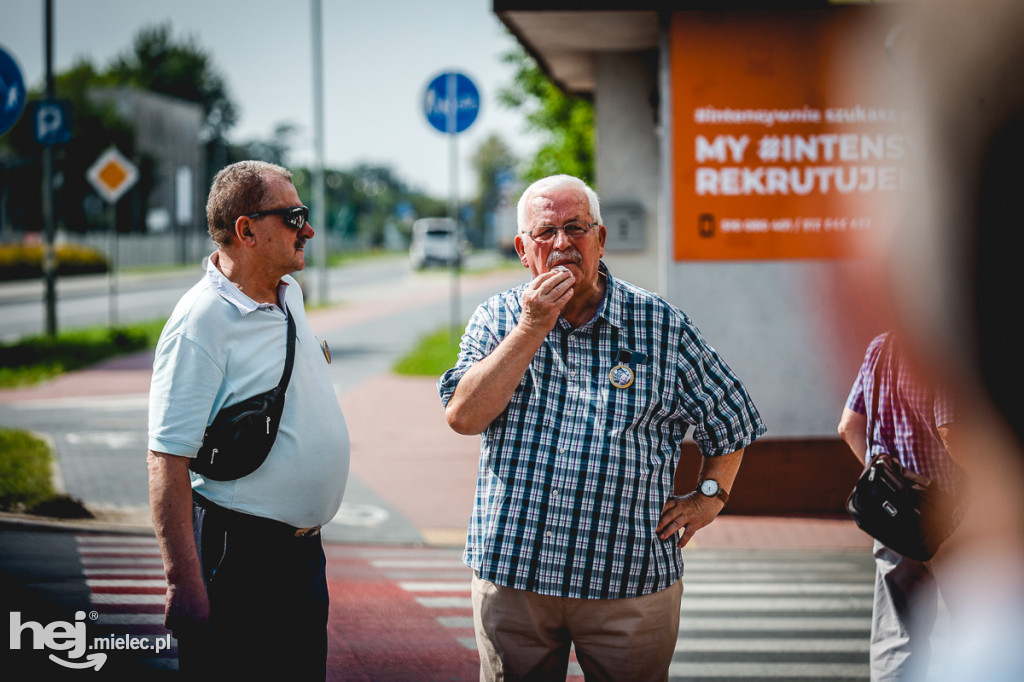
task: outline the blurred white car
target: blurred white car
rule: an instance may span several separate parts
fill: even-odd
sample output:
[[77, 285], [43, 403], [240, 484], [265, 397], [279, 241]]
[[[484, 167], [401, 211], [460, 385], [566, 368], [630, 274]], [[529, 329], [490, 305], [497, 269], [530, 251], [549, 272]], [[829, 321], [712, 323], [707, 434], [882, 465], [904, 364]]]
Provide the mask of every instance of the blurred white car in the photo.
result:
[[450, 218], [423, 218], [415, 221], [412, 227], [412, 237], [410, 247], [410, 257], [414, 268], [421, 268], [431, 265], [451, 265], [461, 260], [467, 248], [465, 240], [460, 241], [455, 221]]

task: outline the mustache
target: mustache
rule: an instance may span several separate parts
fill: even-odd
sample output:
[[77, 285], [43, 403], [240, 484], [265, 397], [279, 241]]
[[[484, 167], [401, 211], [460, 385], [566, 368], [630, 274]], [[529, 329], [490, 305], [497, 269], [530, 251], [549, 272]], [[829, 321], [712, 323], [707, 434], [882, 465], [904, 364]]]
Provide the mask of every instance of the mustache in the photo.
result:
[[561, 261], [568, 261], [578, 265], [582, 264], [582, 257], [578, 250], [574, 249], [566, 250], [554, 250], [550, 252], [546, 260], [546, 266], [549, 268]]

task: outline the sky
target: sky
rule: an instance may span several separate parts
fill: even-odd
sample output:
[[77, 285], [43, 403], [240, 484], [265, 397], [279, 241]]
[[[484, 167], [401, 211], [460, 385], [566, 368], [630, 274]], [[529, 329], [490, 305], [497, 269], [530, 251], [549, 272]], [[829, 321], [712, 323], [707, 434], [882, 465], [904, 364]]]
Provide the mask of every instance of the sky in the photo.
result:
[[[520, 157], [530, 155], [537, 147], [535, 136], [526, 133], [522, 114], [497, 105], [496, 91], [512, 82], [514, 71], [500, 59], [516, 43], [492, 11], [492, 0], [322, 0], [324, 159], [326, 167], [348, 168], [362, 162], [390, 166], [407, 185], [441, 198], [451, 194], [450, 139], [427, 123], [422, 103], [427, 85], [441, 72], [458, 71], [469, 77], [481, 93], [480, 112], [469, 129], [455, 137], [459, 163], [455, 181], [459, 196], [470, 197], [477, 186], [469, 159], [479, 144], [494, 132]], [[233, 142], [269, 137], [278, 123], [293, 123], [299, 127], [289, 164], [312, 164], [314, 155], [311, 0], [164, 0], [53, 0], [54, 72], [60, 72], [84, 57], [101, 70], [129, 48], [140, 28], [170, 22], [175, 40], [193, 39], [212, 58], [240, 111], [239, 122], [228, 135]], [[19, 63], [27, 88], [41, 87], [45, 73], [43, 0], [0, 0], [0, 46]]]

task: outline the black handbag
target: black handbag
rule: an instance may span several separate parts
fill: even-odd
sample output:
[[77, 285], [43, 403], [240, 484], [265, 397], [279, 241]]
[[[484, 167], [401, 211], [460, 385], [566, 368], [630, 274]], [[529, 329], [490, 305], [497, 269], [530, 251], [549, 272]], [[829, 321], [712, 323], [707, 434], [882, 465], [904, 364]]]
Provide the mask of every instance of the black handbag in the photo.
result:
[[286, 361], [280, 381], [275, 388], [222, 409], [205, 431], [202, 444], [196, 457], [191, 460], [189, 469], [211, 480], [224, 481], [234, 480], [255, 472], [266, 459], [276, 439], [285, 401], [285, 395], [293, 367], [295, 339], [295, 322], [288, 312], [287, 346]]
[[[860, 528], [889, 548], [912, 559], [926, 561], [932, 558], [940, 545], [952, 531], [955, 502], [953, 496], [941, 490], [927, 477], [905, 469], [894, 456], [886, 452], [880, 452], [872, 457], [857, 482], [847, 501], [846, 508]], [[877, 400], [880, 382], [878, 369], [882, 364], [889, 339], [884, 342], [876, 367], [876, 378], [871, 415], [877, 415]], [[867, 452], [872, 452], [869, 429]]]

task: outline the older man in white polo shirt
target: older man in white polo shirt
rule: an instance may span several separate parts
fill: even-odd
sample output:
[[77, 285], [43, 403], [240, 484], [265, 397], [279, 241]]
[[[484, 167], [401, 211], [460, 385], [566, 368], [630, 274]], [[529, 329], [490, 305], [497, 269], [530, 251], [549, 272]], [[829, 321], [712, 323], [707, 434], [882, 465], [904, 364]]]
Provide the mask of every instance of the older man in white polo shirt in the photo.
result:
[[[208, 260], [205, 276], [179, 302], [166, 325], [156, 351], [150, 401], [148, 462], [152, 513], [168, 580], [165, 622], [179, 638], [179, 668], [193, 676], [224, 679], [224, 675], [278, 679], [325, 679], [326, 667], [328, 596], [319, 526], [332, 519], [340, 506], [348, 471], [350, 438], [326, 368], [330, 358], [317, 342], [306, 319], [301, 289], [289, 274], [304, 268], [304, 245], [314, 234], [287, 169], [251, 160], [228, 166], [215, 177], [206, 207], [210, 233], [218, 248]], [[295, 327], [294, 360], [276, 437], [264, 462], [253, 472], [233, 480], [219, 480], [189, 470], [203, 444], [204, 432], [221, 410], [275, 387], [281, 379], [287, 352], [289, 314]]]

